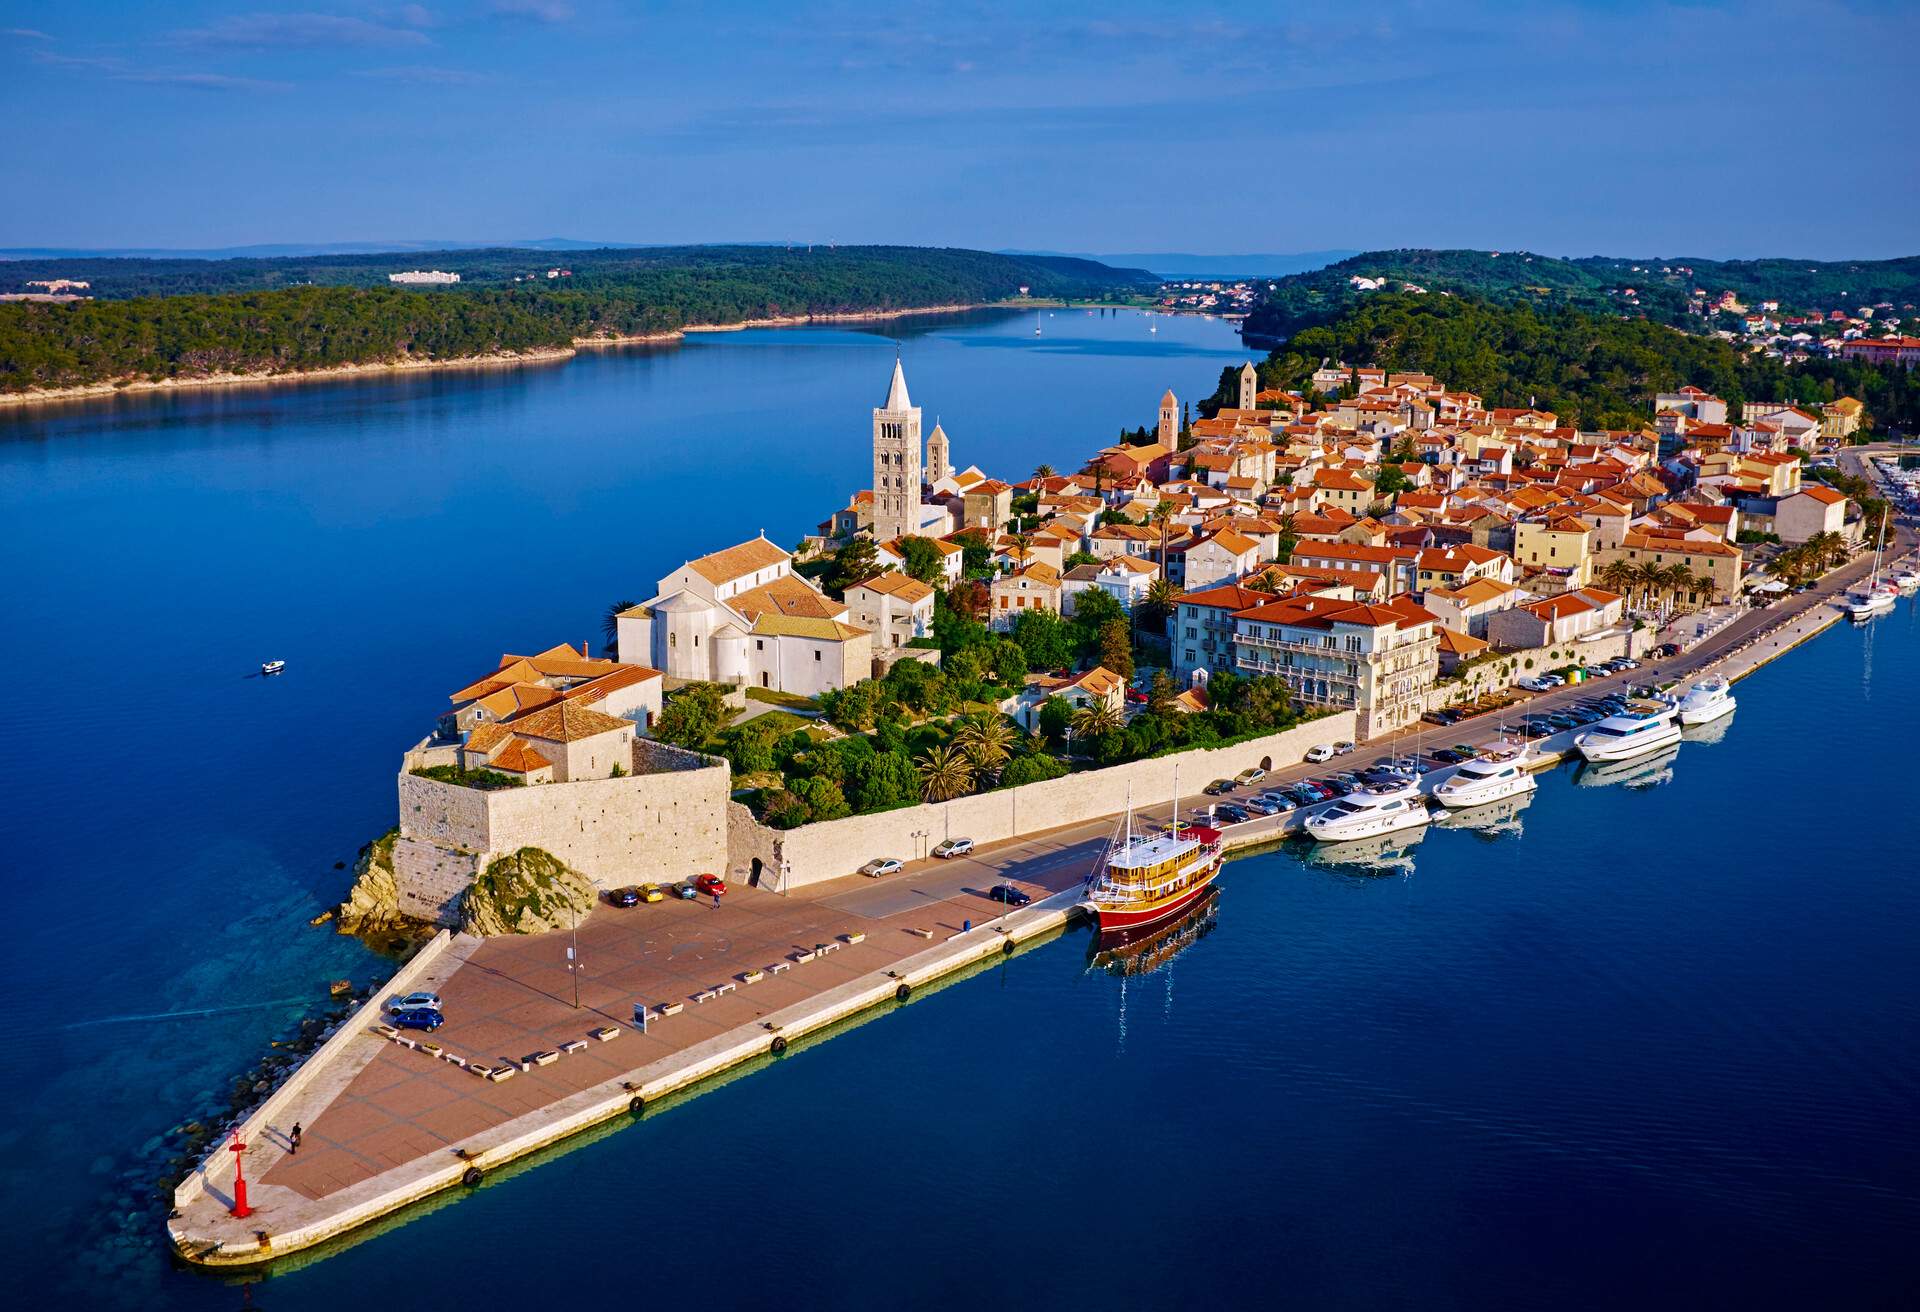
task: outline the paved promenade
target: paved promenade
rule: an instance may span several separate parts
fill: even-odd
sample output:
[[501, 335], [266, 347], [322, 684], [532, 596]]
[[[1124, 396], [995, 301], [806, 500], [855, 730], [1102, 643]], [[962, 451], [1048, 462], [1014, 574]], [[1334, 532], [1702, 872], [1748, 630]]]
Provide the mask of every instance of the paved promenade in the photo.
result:
[[[894, 987], [887, 973], [910, 965], [924, 978], [964, 963], [940, 945], [974, 943], [973, 959], [1000, 946], [985, 928], [1007, 909], [986, 897], [993, 884], [1013, 883], [1036, 897], [1036, 907], [1007, 921], [1059, 924], [1115, 826], [1107, 819], [1001, 844], [956, 861], [918, 861], [884, 882], [851, 877], [782, 896], [734, 884], [721, 903], [672, 901], [626, 910], [599, 908], [577, 928], [577, 977], [568, 967], [572, 934], [455, 942], [407, 986], [441, 992], [448, 1021], [428, 1039], [450, 1054], [492, 1067], [577, 1048], [496, 1083], [427, 1051], [394, 1045], [368, 1030], [348, 1037], [287, 1101], [248, 1129], [245, 1162], [255, 1215], [243, 1222], [226, 1216], [231, 1169], [213, 1169], [170, 1225], [178, 1248], [205, 1261], [257, 1260], [310, 1244], [339, 1215], [382, 1211], [375, 1200], [427, 1193], [458, 1177], [464, 1151], [487, 1165], [510, 1157], [585, 1125], [620, 1103], [623, 1087], [656, 1089], [690, 1081], [765, 1049], [775, 1026], [874, 1004]], [[1745, 614], [1693, 650], [1607, 683], [1683, 679], [1714, 667], [1736, 678], [1841, 618], [1831, 600], [1866, 574], [1861, 559], [1806, 593]], [[1422, 732], [1426, 745], [1488, 743], [1499, 735], [1495, 716]], [[1292, 782], [1405, 746], [1378, 739], [1336, 767], [1299, 764], [1275, 770], [1268, 784]], [[1234, 845], [1269, 840], [1299, 827], [1299, 814], [1233, 827]], [[1526, 710], [1549, 710], [1593, 693], [1577, 686], [1532, 698]], [[635, 1029], [634, 1003], [680, 1007]], [[1170, 804], [1141, 810], [1142, 824], [1167, 818]], [[260, 1231], [300, 1240], [258, 1249]], [[296, 1122], [304, 1128], [301, 1149], [290, 1153], [287, 1135]], [[792, 963], [823, 943], [838, 946], [813, 960]], [[1181, 813], [1195, 813], [1210, 799], [1184, 798]]]

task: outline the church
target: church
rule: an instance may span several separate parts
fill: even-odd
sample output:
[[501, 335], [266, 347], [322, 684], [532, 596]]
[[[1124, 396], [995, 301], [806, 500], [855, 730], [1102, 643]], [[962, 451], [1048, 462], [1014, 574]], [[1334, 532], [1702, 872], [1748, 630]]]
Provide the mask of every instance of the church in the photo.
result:
[[901, 360], [897, 356], [884, 403], [872, 411], [873, 482], [871, 488], [871, 519], [859, 525], [870, 528], [875, 541], [886, 544], [904, 536], [943, 536], [956, 528], [950, 507], [922, 499], [925, 488], [949, 492], [954, 481], [947, 436], [938, 422], [922, 444], [922, 410], [912, 404]]

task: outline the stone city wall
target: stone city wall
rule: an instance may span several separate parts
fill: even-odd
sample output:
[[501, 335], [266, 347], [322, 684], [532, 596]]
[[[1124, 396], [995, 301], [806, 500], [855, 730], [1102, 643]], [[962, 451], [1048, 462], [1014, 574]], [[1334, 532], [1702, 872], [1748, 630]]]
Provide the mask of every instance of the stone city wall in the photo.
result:
[[394, 847], [394, 868], [401, 911], [427, 921], [446, 924], [456, 920], [460, 895], [489, 861], [528, 845], [546, 850], [603, 889], [629, 883], [676, 880], [727, 869], [730, 772], [727, 763], [644, 739], [635, 743], [632, 775], [485, 791], [402, 773], [398, 778], [400, 832]]
[[1299, 762], [1309, 748], [1355, 737], [1355, 713], [1343, 710], [1275, 734], [1223, 748], [1190, 751], [953, 800], [808, 825], [789, 831], [770, 830], [745, 816], [736, 817], [730, 849], [732, 877], [746, 880], [752, 857], [759, 856], [769, 869], [762, 883], [784, 891], [851, 874], [873, 857], [920, 858], [946, 836], [964, 836], [984, 844], [1114, 815], [1125, 808], [1130, 790], [1135, 806], [1156, 805], [1172, 798], [1176, 768], [1182, 794], [1195, 794], [1209, 781], [1258, 765], [1274, 768]]

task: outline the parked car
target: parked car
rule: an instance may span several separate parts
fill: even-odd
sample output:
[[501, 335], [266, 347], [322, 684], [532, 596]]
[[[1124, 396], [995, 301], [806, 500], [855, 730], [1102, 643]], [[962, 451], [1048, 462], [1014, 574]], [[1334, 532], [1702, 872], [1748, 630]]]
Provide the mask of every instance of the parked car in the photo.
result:
[[413, 992], [388, 1000], [387, 1007], [388, 1011], [396, 1015], [414, 1011], [439, 1011], [442, 1006], [442, 1000], [438, 994], [431, 992]]
[[872, 878], [879, 878], [897, 873], [903, 868], [903, 864], [899, 859], [885, 858], [875, 858], [861, 867], [859, 873]]
[[1472, 759], [1475, 753], [1461, 751], [1451, 748], [1445, 748], [1432, 753], [1433, 758], [1443, 764], [1457, 764]]
[[1245, 809], [1259, 816], [1270, 816], [1277, 813], [1279, 808], [1264, 795], [1256, 795], [1245, 799], [1239, 804]]
[[637, 886], [626, 886], [607, 891], [606, 898], [609, 904], [616, 907], [629, 908], [640, 905], [642, 900], [641, 892]]
[[943, 840], [931, 850], [931, 855], [936, 858], [947, 859], [967, 855], [973, 850], [974, 844], [970, 838], [961, 837]]
[[1206, 796], [1219, 796], [1231, 792], [1236, 785], [1232, 779], [1216, 779], [1205, 786], [1202, 791]]
[[1270, 791], [1260, 795], [1261, 799], [1274, 809], [1271, 813], [1280, 814], [1288, 813], [1298, 808], [1300, 804], [1298, 798], [1286, 792], [1280, 791]]
[[704, 873], [695, 877], [692, 882], [695, 889], [701, 896], [720, 897], [725, 895], [727, 887], [723, 877], [710, 873]]
[[430, 1008], [418, 1008], [395, 1012], [390, 1018], [392, 1024], [399, 1027], [429, 1031], [437, 1030], [445, 1022], [441, 1011]]
[[1261, 782], [1266, 778], [1267, 772], [1264, 768], [1255, 766], [1241, 771], [1235, 777], [1235, 785], [1243, 787], [1251, 786]]
[[671, 896], [683, 900], [693, 900], [699, 896], [698, 891], [694, 886], [691, 880], [683, 880], [668, 887], [667, 891]]
[[638, 890], [643, 902], [651, 904], [664, 900], [665, 893], [660, 885], [652, 883], [640, 885]]
[[1251, 819], [1250, 813], [1238, 805], [1220, 805], [1215, 807], [1214, 812], [1215, 818], [1226, 823], [1234, 824], [1243, 823]]
[[1641, 662], [1635, 659], [1628, 657], [1618, 658], [1618, 663], [1622, 669], [1629, 670], [1637, 669], [1641, 667]]
[[990, 899], [1015, 907], [1024, 906], [1032, 901], [1031, 895], [1013, 885], [1001, 884], [993, 887], [988, 894]]
[[1319, 744], [1312, 747], [1305, 753], [1304, 760], [1309, 763], [1322, 763], [1331, 759], [1334, 754], [1332, 747], [1325, 744]]
[[1190, 820], [1183, 819], [1176, 821], [1171, 821], [1161, 827], [1163, 832], [1170, 836], [1179, 836], [1197, 827], [1196, 823]]
[[1332, 745], [1333, 754], [1337, 756], [1351, 754], [1356, 750], [1356, 743], [1349, 741], [1340, 741]]

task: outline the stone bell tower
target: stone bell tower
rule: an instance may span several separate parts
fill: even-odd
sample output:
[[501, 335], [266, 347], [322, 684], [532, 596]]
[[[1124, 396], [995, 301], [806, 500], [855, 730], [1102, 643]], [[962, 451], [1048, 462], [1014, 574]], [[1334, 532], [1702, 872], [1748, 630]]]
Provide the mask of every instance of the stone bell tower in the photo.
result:
[[952, 474], [948, 438], [937, 419], [935, 427], [927, 437], [925, 477], [929, 485], [936, 483]]
[[1239, 376], [1239, 391], [1238, 408], [1245, 412], [1255, 409], [1258, 388], [1258, 376], [1250, 361], [1244, 364]]
[[911, 403], [901, 363], [897, 356], [885, 404], [873, 410], [873, 531], [876, 541], [884, 542], [919, 531], [922, 478], [921, 411]]
[[1160, 399], [1158, 423], [1156, 438], [1158, 443], [1171, 449], [1177, 447], [1180, 427], [1178, 402], [1173, 392], [1169, 388]]

